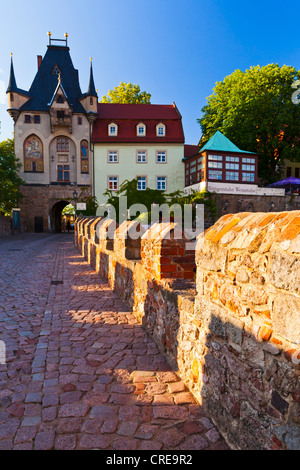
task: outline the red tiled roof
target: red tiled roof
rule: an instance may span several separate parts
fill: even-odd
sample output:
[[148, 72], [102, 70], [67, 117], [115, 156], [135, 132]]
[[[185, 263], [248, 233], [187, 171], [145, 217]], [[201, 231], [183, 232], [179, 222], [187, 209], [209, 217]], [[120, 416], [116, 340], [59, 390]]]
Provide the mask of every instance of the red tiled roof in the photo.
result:
[[[134, 142], [149, 143], [153, 142], [168, 143], [184, 143], [184, 134], [182, 125], [181, 116], [175, 104], [171, 105], [133, 104], [98, 103], [98, 117], [93, 126], [92, 142], [101, 142], [105, 143], [110, 142]], [[166, 127], [166, 137], [156, 137], [156, 125], [162, 122]], [[146, 125], [146, 137], [136, 136], [136, 125], [142, 122]], [[108, 125], [112, 122], [118, 125], [118, 136], [108, 136]]]
[[187, 144], [185, 145], [184, 146], [184, 158], [187, 159], [193, 156], [194, 156], [199, 153], [200, 147], [201, 146], [195, 145], [191, 145]]

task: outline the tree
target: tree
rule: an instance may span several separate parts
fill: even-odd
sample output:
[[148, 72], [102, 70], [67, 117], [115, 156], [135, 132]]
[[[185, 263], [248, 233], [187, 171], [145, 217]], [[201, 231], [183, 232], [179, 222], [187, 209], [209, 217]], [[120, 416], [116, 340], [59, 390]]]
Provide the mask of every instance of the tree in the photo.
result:
[[0, 213], [6, 215], [10, 215], [13, 208], [17, 207], [22, 197], [20, 190], [20, 185], [24, 184], [24, 181], [19, 177], [18, 172], [21, 166], [20, 161], [16, 157], [14, 153], [14, 139], [9, 139], [0, 143]]
[[108, 91], [107, 96], [103, 96], [101, 102], [106, 103], [123, 103], [144, 104], [150, 104], [151, 94], [144, 91], [141, 93], [139, 85], [134, 84], [134, 86], [131, 82], [125, 83], [121, 81], [119, 86], [114, 87], [113, 89]]
[[258, 174], [266, 184], [280, 179], [284, 160], [300, 161], [300, 134], [299, 129], [300, 107], [292, 103], [293, 84], [299, 76], [300, 72], [290, 66], [280, 66], [276, 64], [252, 67], [244, 72], [237, 70], [227, 77], [221, 82], [217, 82], [213, 90], [213, 94], [207, 98], [207, 103], [202, 109], [203, 116], [197, 120], [201, 127], [203, 135], [199, 142], [202, 147], [212, 136], [218, 130], [228, 137], [233, 143], [243, 150], [257, 153], [259, 157]]

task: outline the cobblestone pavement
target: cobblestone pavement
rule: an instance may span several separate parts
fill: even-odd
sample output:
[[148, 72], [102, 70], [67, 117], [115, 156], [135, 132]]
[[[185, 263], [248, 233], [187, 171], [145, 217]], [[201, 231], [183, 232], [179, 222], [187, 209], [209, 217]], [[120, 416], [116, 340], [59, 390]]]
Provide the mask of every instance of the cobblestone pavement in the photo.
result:
[[89, 449], [128, 450], [220, 450], [228, 449], [221, 436], [163, 357], [132, 314], [109, 287], [91, 268], [74, 248], [71, 234], [26, 234], [0, 239], [0, 286], [1, 290], [0, 311], [0, 339], [6, 345], [6, 364], [0, 364], [0, 449], [72, 450]]

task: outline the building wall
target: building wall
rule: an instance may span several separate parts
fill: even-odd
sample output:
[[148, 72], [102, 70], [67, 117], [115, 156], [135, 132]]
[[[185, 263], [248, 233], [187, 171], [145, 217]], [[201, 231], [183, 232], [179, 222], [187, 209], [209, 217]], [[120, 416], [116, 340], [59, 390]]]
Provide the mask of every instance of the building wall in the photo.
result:
[[[289, 176], [300, 178], [300, 162], [294, 162], [287, 160], [285, 160], [284, 163], [284, 169], [283, 178], [285, 178]], [[289, 173], [290, 171], [290, 175]]]
[[[15, 125], [14, 131], [15, 135], [15, 152], [17, 157], [24, 165], [24, 142], [30, 135], [34, 134], [42, 141], [43, 147], [44, 173], [24, 172], [24, 166], [20, 172], [20, 176], [29, 184], [49, 184], [54, 181], [57, 181], [56, 174], [57, 156], [55, 146], [55, 139], [60, 136], [64, 136], [69, 138], [73, 147], [69, 152], [69, 163], [72, 167], [72, 157], [74, 154], [76, 170], [72, 175], [73, 179], [69, 182], [86, 185], [92, 184], [92, 155], [89, 151], [89, 174], [81, 174], [80, 167], [80, 144], [81, 140], [85, 139], [89, 141], [89, 124], [87, 118], [83, 115], [72, 115], [72, 134], [68, 133], [65, 128], [58, 129], [53, 133], [51, 132], [50, 117], [49, 113], [35, 112], [22, 112]], [[40, 115], [40, 124], [31, 123], [27, 125], [24, 121], [25, 114], [36, 115]], [[82, 116], [82, 125], [78, 125], [78, 116]], [[51, 155], [54, 155], [55, 159], [52, 163]]]
[[[95, 194], [99, 203], [102, 204], [106, 202], [107, 198], [103, 196], [103, 192], [108, 188], [108, 176], [119, 176], [119, 185], [126, 179], [131, 180], [139, 176], [147, 176], [147, 188], [156, 189], [156, 176], [166, 176], [167, 186], [166, 193], [184, 189], [184, 165], [182, 161], [183, 153], [183, 144], [140, 144], [113, 144], [105, 145], [95, 144], [94, 148], [95, 166]], [[156, 151], [167, 151], [167, 163], [156, 163]], [[147, 151], [147, 163], [137, 163], [136, 158], [136, 153], [140, 150]], [[119, 163], [108, 163], [108, 151], [118, 151], [119, 159]], [[142, 190], [141, 192], [141, 203], [142, 201]]]

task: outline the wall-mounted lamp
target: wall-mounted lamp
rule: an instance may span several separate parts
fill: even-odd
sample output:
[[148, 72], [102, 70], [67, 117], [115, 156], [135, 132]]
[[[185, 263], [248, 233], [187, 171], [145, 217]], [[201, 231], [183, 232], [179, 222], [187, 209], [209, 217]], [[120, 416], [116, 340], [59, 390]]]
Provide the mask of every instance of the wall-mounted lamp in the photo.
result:
[[224, 206], [222, 210], [224, 213], [227, 209], [229, 204], [229, 202], [227, 199], [224, 204]]
[[270, 212], [274, 209], [275, 205], [274, 201], [273, 203], [272, 201], [270, 204], [270, 209], [269, 210]]

